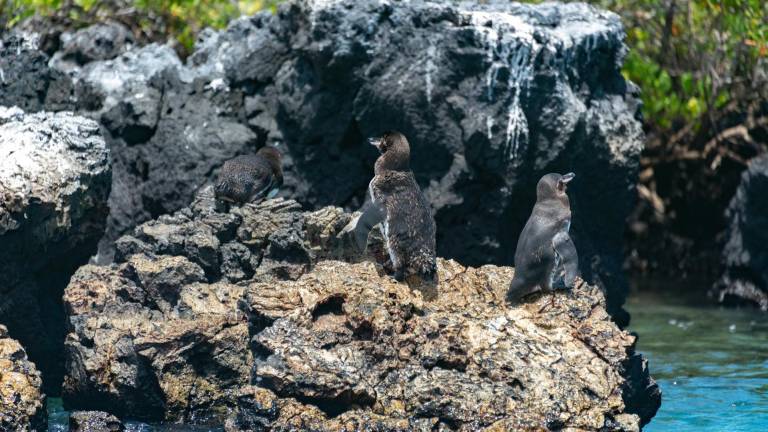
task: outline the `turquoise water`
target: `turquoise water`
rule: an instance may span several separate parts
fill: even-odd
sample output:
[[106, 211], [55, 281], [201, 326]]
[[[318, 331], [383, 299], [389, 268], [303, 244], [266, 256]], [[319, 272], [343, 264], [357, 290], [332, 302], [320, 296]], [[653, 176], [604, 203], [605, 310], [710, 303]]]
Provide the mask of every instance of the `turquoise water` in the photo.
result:
[[661, 407], [652, 421], [644, 430], [650, 432], [675, 431], [768, 431], [768, 315], [749, 309], [727, 309], [705, 304], [691, 305], [690, 299], [667, 294], [645, 292], [630, 297], [627, 307], [632, 316], [630, 330], [639, 333], [638, 349], [649, 359], [650, 372], [659, 384], [663, 393]]

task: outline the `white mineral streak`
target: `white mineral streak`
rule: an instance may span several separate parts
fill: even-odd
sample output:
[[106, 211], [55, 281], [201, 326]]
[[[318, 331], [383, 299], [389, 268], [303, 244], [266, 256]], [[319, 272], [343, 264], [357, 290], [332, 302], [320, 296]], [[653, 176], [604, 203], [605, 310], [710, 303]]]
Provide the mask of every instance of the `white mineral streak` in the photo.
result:
[[439, 69], [435, 62], [437, 48], [434, 44], [434, 42], [431, 42], [427, 50], [427, 58], [425, 70], [426, 92], [427, 101], [430, 105], [432, 102], [432, 92], [434, 87], [433, 76], [437, 74]]
[[[492, 13], [475, 11], [468, 13], [471, 21], [480, 33], [486, 45], [487, 51], [486, 60], [489, 65], [486, 75], [486, 93], [489, 104], [494, 101], [494, 91], [499, 72], [505, 68], [508, 72], [507, 113], [504, 148], [504, 153], [511, 160], [517, 156], [522, 139], [528, 139], [528, 123], [520, 101], [521, 92], [526, 91], [533, 76], [534, 63], [540, 47], [533, 37], [533, 27], [518, 16], [496, 12]], [[492, 127], [496, 121], [489, 116], [486, 120], [488, 140], [492, 139]]]
[[[504, 147], [504, 154], [513, 160], [519, 153], [521, 144], [527, 141], [529, 133], [528, 121], [521, 103], [521, 95], [528, 93], [534, 74], [535, 59], [543, 48], [552, 52], [572, 50], [574, 56], [585, 52], [588, 64], [591, 51], [597, 49], [601, 39], [612, 30], [601, 21], [595, 22], [573, 21], [565, 20], [550, 28], [538, 28], [544, 37], [538, 39], [546, 41], [543, 46], [533, 37], [534, 27], [530, 24], [531, 18], [503, 12], [463, 11], [480, 35], [486, 46], [487, 52], [485, 61], [488, 65], [485, 77], [485, 92], [489, 105], [498, 100], [506, 101], [506, 123]], [[498, 75], [503, 69], [509, 72], [507, 91], [503, 96], [495, 94]], [[497, 122], [490, 114], [485, 120], [488, 140], [493, 138], [492, 128]], [[558, 64], [556, 68], [564, 70], [568, 64]]]

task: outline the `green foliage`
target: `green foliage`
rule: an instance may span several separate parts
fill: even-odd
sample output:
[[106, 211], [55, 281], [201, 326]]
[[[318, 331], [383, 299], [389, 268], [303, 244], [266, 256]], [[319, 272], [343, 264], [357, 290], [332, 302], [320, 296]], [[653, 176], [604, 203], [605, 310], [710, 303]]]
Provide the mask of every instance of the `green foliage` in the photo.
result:
[[768, 67], [768, 4], [760, 0], [642, 0], [613, 0], [600, 2], [623, 16], [631, 49], [624, 67], [625, 76], [641, 86], [646, 117], [653, 125], [662, 130], [673, 128], [676, 123], [693, 124], [694, 129], [699, 127], [703, 116], [709, 116], [725, 108], [728, 102], [746, 102], [765, 90], [766, 77], [759, 74], [758, 67]]
[[35, 14], [42, 17], [57, 18], [75, 28], [86, 26], [103, 19], [115, 19], [126, 24], [143, 39], [159, 41], [165, 38], [175, 39], [180, 45], [183, 51], [190, 52], [198, 31], [206, 27], [223, 28], [229, 21], [243, 15], [251, 15], [263, 9], [275, 10], [280, 0], [86, 0], [0, 0], [0, 16], [4, 17], [4, 27], [9, 28]]

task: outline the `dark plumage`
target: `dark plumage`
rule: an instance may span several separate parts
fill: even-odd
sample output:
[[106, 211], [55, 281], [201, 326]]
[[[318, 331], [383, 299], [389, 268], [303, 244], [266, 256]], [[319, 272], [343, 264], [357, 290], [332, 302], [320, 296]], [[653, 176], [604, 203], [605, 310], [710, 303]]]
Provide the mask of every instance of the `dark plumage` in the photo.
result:
[[514, 302], [540, 289], [550, 291], [556, 277], [562, 273], [566, 287], [572, 287], [578, 272], [578, 256], [574, 245], [568, 233], [571, 219], [570, 205], [566, 190], [567, 183], [572, 180], [575, 175], [571, 173], [563, 175], [553, 173], [542, 176], [537, 186], [537, 200], [532, 212], [520, 236], [515, 255], [515, 273], [507, 295], [509, 301]]
[[222, 168], [215, 186], [216, 198], [227, 202], [240, 203], [254, 202], [265, 198], [270, 198], [276, 194], [283, 182], [281, 155], [279, 151], [273, 147], [262, 147], [255, 155], [241, 155], [225, 162]]
[[342, 236], [351, 235], [359, 250], [365, 250], [369, 233], [375, 225], [381, 224], [394, 277], [398, 280], [406, 279], [410, 285], [421, 289], [426, 296], [436, 295], [436, 262], [435, 243], [436, 227], [430, 208], [420, 189], [410, 168], [410, 147], [405, 137], [400, 132], [387, 132], [380, 138], [369, 140], [381, 153], [375, 164], [374, 177], [369, 184], [370, 201], [366, 202], [361, 215], [349, 223], [342, 231]]
[[410, 148], [407, 140], [400, 132], [387, 132], [379, 139], [371, 140], [371, 144], [376, 146], [381, 153], [375, 164], [374, 175], [369, 187], [373, 205], [384, 215], [383, 225], [387, 248], [396, 279], [401, 280], [410, 276], [416, 276], [426, 281], [434, 281], [436, 276], [436, 225], [429, 205], [421, 191], [410, 168]]

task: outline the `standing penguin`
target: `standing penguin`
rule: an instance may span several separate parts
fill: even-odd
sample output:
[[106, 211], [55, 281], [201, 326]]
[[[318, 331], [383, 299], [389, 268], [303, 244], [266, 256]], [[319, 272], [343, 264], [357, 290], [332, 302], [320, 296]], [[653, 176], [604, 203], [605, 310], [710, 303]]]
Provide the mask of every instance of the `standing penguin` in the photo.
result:
[[216, 198], [220, 200], [239, 204], [258, 201], [264, 198], [271, 198], [275, 196], [283, 182], [281, 155], [275, 147], [263, 147], [255, 154], [238, 156], [225, 162], [214, 187]]
[[432, 283], [436, 282], [436, 225], [428, 203], [421, 191], [410, 168], [410, 146], [404, 135], [398, 132], [386, 132], [382, 137], [370, 140], [370, 144], [375, 146], [381, 153], [375, 164], [374, 176], [369, 185], [370, 202], [365, 207], [361, 216], [353, 221], [345, 228], [344, 232], [353, 232], [359, 248], [364, 249], [368, 234], [374, 225], [382, 223], [386, 245], [395, 279], [399, 281], [415, 276], [422, 282]]
[[540, 289], [550, 291], [556, 277], [562, 274], [565, 285], [569, 288], [573, 287], [575, 278], [578, 274], [578, 258], [576, 249], [568, 233], [570, 227], [571, 215], [569, 200], [566, 191], [567, 184], [576, 176], [573, 172], [563, 175], [552, 173], [542, 177], [537, 185], [537, 200], [532, 212], [519, 238], [515, 255], [515, 273], [507, 295], [507, 301], [515, 302]]

